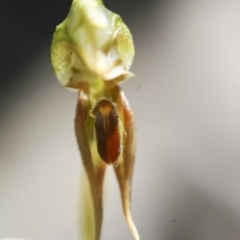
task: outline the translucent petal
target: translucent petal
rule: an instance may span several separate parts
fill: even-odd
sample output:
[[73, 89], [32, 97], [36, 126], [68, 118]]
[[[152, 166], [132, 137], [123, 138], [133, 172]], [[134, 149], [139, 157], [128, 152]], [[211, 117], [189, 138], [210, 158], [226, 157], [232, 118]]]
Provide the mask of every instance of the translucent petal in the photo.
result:
[[74, 0], [67, 18], [57, 27], [53, 39], [51, 49], [51, 56], [52, 64], [58, 79], [62, 85], [71, 88], [79, 88], [79, 83], [97, 81], [100, 79], [111, 81], [117, 79], [122, 81], [134, 75], [129, 72], [134, 56], [134, 47], [131, 34], [127, 27], [123, 22], [120, 16], [106, 9], [100, 1], [94, 0]]

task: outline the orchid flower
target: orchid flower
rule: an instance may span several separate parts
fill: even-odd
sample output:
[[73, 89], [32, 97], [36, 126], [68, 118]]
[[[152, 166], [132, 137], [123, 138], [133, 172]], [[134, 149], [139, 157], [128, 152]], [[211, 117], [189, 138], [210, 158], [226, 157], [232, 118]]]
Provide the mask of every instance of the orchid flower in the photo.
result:
[[88, 177], [93, 205], [94, 231], [95, 233], [92, 239], [99, 240], [101, 235], [101, 229], [103, 214], [102, 200], [103, 196], [103, 182], [106, 169], [108, 165], [112, 165], [118, 181], [120, 189], [124, 215], [135, 240], [140, 240], [138, 233], [131, 216], [131, 208], [130, 204], [131, 192], [131, 186], [135, 155], [135, 134], [134, 119], [127, 100], [124, 94], [118, 84], [134, 75], [129, 71], [134, 57], [134, 47], [132, 37], [129, 30], [122, 20], [120, 16], [105, 8], [101, 0], [73, 0], [68, 17], [59, 25], [58, 25], [54, 34], [51, 49], [51, 61], [57, 77], [63, 87], [78, 90], [78, 95], [75, 120], [75, 132], [84, 167]]

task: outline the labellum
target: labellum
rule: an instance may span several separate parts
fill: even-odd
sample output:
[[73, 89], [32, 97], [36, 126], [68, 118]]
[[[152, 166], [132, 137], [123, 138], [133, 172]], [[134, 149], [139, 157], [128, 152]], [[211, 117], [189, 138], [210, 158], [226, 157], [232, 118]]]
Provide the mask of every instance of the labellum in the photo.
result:
[[64, 87], [77, 90], [79, 92], [77, 102], [75, 121], [75, 132], [84, 167], [86, 171], [89, 181], [93, 205], [95, 233], [91, 240], [99, 240], [101, 235], [101, 229], [103, 214], [102, 200], [103, 190], [103, 181], [107, 165], [112, 165], [118, 181], [120, 189], [124, 214], [131, 231], [136, 240], [140, 239], [138, 233], [132, 220], [130, 203], [132, 178], [135, 155], [135, 135], [134, 119], [126, 98], [118, 84], [133, 75], [129, 71], [134, 55], [134, 46], [130, 32], [127, 27], [123, 22], [120, 16], [106, 9], [100, 0], [74, 0], [67, 18], [56, 29], [51, 48], [51, 56], [52, 64], [58, 79]]
[[97, 145], [97, 149], [100, 156], [102, 160], [108, 164], [115, 164], [120, 154], [121, 150], [120, 140], [119, 127], [119, 122], [116, 107], [111, 101], [106, 99], [101, 99], [96, 105], [91, 112], [91, 115], [95, 117], [95, 129]]

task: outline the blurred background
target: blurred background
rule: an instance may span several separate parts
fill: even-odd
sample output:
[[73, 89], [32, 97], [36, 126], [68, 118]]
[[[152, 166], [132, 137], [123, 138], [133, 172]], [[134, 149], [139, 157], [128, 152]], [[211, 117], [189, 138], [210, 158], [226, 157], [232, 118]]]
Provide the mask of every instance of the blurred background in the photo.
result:
[[[236, 0], [197, 0], [193, 1], [187, 0], [154, 1], [132, 0], [125, 1], [105, 0], [106, 6], [111, 10], [120, 14], [131, 30], [135, 41], [136, 55], [132, 71], [137, 76], [122, 84], [136, 118], [137, 136], [137, 154], [133, 182], [132, 203], [133, 217], [142, 239], [157, 240], [234, 240], [240, 239], [240, 75], [240, 2]], [[30, 240], [80, 240], [79, 217], [81, 210], [81, 184], [83, 177], [83, 171], [73, 129], [73, 123], [77, 94], [63, 89], [57, 81], [50, 64], [49, 53], [52, 36], [56, 26], [65, 19], [71, 4], [71, 0], [30, 0], [0, 0], [0, 24], [1, 28], [0, 47], [1, 74], [0, 103], [0, 239], [9, 237], [24, 238]], [[110, 168], [106, 180], [105, 206], [102, 239], [111, 240], [133, 239], [123, 217], [117, 183]]]

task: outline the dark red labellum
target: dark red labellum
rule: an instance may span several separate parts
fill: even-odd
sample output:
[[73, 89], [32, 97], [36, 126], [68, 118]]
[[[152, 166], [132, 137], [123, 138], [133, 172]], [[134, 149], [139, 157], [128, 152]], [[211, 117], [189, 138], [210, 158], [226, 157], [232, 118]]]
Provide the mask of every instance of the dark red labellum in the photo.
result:
[[108, 164], [112, 164], [116, 163], [121, 151], [121, 144], [119, 130], [119, 121], [117, 113], [116, 106], [109, 100], [105, 99], [101, 99], [92, 110], [91, 113], [96, 119], [95, 124], [95, 129], [97, 144], [97, 149], [100, 156], [102, 160]]

